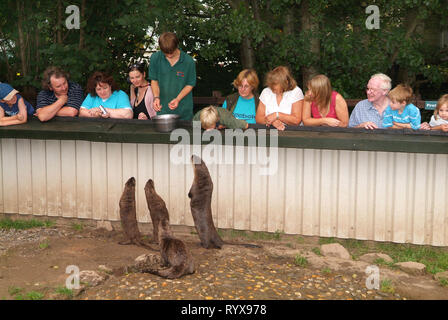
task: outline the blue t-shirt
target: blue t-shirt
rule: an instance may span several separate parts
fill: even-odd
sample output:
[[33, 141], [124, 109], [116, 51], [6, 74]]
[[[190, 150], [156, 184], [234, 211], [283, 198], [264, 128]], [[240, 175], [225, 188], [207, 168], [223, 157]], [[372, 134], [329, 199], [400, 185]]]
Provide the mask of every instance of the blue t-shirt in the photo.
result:
[[18, 104], [20, 99], [23, 99], [24, 102], [27, 109], [27, 114], [32, 116], [35, 112], [33, 107], [29, 102], [22, 98], [23, 97], [18, 94], [16, 94], [17, 98], [17, 102], [14, 105], [10, 106], [6, 103], [4, 103], [0, 102], [0, 107], [4, 110], [5, 116], [13, 116], [18, 114], [19, 112]]
[[386, 128], [393, 126], [393, 122], [402, 123], [409, 123], [412, 129], [416, 130], [420, 129], [421, 119], [420, 111], [416, 106], [412, 104], [407, 104], [400, 115], [399, 110], [392, 110], [389, 105], [384, 112], [383, 123], [383, 127]]
[[[240, 96], [239, 95], [235, 108], [233, 112], [233, 114], [237, 119], [244, 120], [248, 123], [251, 124], [255, 124], [256, 109], [254, 97], [250, 98], [251, 99], [246, 99]], [[225, 100], [223, 106], [221, 107], [226, 108], [227, 105]]]
[[100, 105], [106, 108], [113, 109], [132, 109], [128, 96], [125, 92], [121, 90], [116, 90], [118, 91], [114, 91], [108, 99], [104, 100], [98, 96], [92, 97], [89, 93], [87, 96], [83, 102], [82, 101], [81, 107], [88, 109], [99, 107]]

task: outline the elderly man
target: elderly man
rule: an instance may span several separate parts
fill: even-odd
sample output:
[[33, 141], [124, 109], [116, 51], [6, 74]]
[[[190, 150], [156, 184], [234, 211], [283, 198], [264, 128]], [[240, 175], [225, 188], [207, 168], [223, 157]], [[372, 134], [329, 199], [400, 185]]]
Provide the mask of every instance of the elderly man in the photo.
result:
[[56, 116], [68, 116], [73, 117], [77, 115], [81, 104], [84, 98], [84, 94], [80, 85], [71, 81], [69, 81], [68, 76], [64, 71], [56, 67], [49, 67], [44, 71], [42, 83], [43, 90], [39, 92], [37, 97], [36, 114], [40, 121], [47, 121]]
[[349, 121], [349, 127], [372, 129], [382, 128], [383, 116], [385, 110], [390, 102], [389, 98], [387, 96], [391, 88], [391, 79], [387, 75], [379, 73], [372, 76], [369, 81], [366, 88], [367, 95], [367, 99], [358, 102], [351, 114]]

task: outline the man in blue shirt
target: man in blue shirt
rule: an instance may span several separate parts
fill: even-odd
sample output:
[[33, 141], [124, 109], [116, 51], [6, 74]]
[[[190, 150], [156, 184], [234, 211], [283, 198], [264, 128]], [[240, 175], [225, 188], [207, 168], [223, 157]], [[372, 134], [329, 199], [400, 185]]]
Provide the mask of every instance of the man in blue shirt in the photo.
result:
[[40, 121], [47, 121], [56, 116], [68, 116], [73, 117], [77, 115], [81, 104], [84, 98], [83, 90], [79, 84], [69, 81], [68, 76], [64, 71], [56, 67], [49, 67], [44, 71], [42, 84], [43, 90], [39, 92], [37, 97], [36, 114]]
[[389, 98], [387, 96], [391, 88], [391, 80], [387, 75], [379, 73], [372, 76], [367, 85], [366, 91], [367, 95], [367, 99], [358, 102], [351, 114], [349, 121], [349, 127], [371, 129], [383, 128], [383, 114], [390, 102]]

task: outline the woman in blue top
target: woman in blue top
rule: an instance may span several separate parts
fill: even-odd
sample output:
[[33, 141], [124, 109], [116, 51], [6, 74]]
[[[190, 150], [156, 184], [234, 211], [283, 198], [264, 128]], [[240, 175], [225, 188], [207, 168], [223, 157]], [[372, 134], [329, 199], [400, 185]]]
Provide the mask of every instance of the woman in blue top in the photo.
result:
[[27, 117], [34, 114], [34, 109], [31, 104], [19, 95], [17, 90], [8, 84], [4, 83], [0, 83], [0, 126], [4, 126], [21, 124], [27, 122]]
[[133, 119], [133, 111], [127, 94], [123, 91], [119, 90], [112, 76], [102, 72], [96, 72], [89, 78], [86, 90], [88, 94], [81, 106], [79, 114], [80, 117], [91, 117], [116, 118]]

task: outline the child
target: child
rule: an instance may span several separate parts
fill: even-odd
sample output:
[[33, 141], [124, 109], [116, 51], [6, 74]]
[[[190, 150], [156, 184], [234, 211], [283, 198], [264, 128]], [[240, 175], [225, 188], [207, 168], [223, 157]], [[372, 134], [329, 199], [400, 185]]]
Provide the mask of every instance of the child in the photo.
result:
[[27, 115], [34, 115], [34, 109], [30, 103], [28, 102], [18, 94], [18, 91], [13, 88], [8, 84], [4, 83], [0, 83], [0, 126], [4, 126], [20, 124], [27, 122]]
[[400, 129], [409, 128], [416, 130], [420, 129], [421, 117], [419, 109], [414, 105], [410, 103], [413, 95], [413, 90], [409, 86], [400, 84], [389, 92], [388, 96], [391, 102], [384, 112], [383, 123], [384, 128]]
[[195, 114], [192, 121], [196, 121], [200, 120], [202, 128], [207, 131], [212, 130], [216, 128], [216, 124], [219, 122], [218, 130], [224, 127], [232, 129], [238, 129], [236, 128], [244, 129], [248, 129], [248, 124], [246, 121], [237, 119], [226, 109], [219, 107], [212, 106], [208, 106]]
[[445, 94], [438, 100], [436, 108], [434, 111], [434, 115], [431, 118], [429, 125], [425, 122], [426, 123], [422, 123], [422, 128], [429, 130], [440, 130], [446, 132], [448, 132], [448, 94]]

